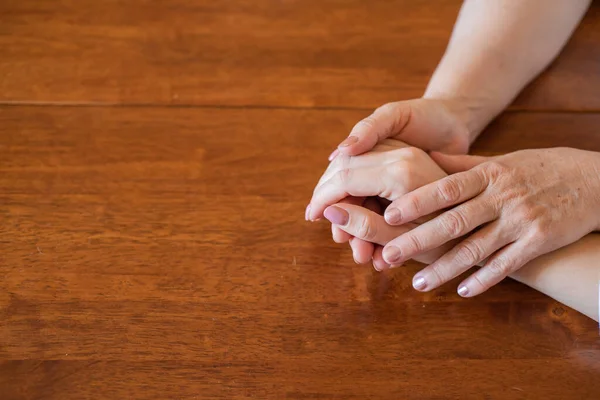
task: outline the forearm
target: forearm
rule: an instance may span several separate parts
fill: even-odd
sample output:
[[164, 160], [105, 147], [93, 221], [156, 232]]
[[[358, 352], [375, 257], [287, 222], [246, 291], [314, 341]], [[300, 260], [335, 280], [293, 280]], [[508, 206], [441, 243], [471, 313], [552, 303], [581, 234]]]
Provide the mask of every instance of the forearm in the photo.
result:
[[599, 320], [600, 246], [600, 234], [590, 234], [577, 242], [548, 254], [534, 260], [518, 271], [511, 275], [512, 278], [525, 284], [588, 316], [597, 321]]
[[558, 54], [578, 24], [590, 4], [590, 0], [547, 0], [543, 2], [536, 0], [465, 0], [456, 23], [446, 52], [430, 81], [424, 97], [458, 99], [464, 115], [472, 142], [492, 119], [500, 113], [534, 77], [538, 75]]

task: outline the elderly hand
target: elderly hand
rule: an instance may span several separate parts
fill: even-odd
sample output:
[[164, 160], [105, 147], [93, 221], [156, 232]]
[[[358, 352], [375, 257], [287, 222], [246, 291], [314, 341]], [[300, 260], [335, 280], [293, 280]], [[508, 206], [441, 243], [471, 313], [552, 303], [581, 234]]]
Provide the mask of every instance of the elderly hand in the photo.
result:
[[449, 156], [433, 152], [432, 158], [449, 173], [455, 174], [415, 190], [392, 202], [384, 214], [388, 223], [398, 225], [405, 224], [425, 215], [451, 208], [435, 218], [389, 242], [383, 252], [384, 261], [393, 264], [400, 263], [469, 233], [468, 237], [415, 276], [413, 284], [416, 289], [423, 291], [434, 289], [483, 261], [483, 266], [459, 285], [458, 293], [468, 298], [483, 292], [534, 258], [574, 242], [600, 227], [600, 153], [565, 148], [520, 151], [493, 158], [466, 156]]
[[[307, 219], [313, 220], [322, 217], [325, 209], [330, 205], [340, 202], [357, 205], [363, 204], [368, 208], [378, 213], [388, 204], [374, 201], [374, 196], [392, 201], [421, 186], [446, 176], [445, 172], [423, 151], [413, 147], [408, 147], [398, 140], [388, 139], [380, 143], [369, 153], [353, 157], [342, 155], [335, 158], [317, 185], [310, 203], [307, 209]], [[370, 237], [374, 233], [365, 231], [356, 239], [341, 230], [334, 223], [333, 230], [334, 239], [337, 243], [350, 240], [355, 260], [359, 262], [365, 262], [371, 259], [375, 249], [371, 240], [362, 240]], [[369, 225], [365, 225], [365, 229], [369, 230]], [[331, 214], [325, 217], [332, 218]]]
[[[356, 240], [362, 240], [368, 243], [373, 243], [377, 245], [373, 257], [373, 264], [375, 269], [380, 271], [391, 267], [382, 258], [382, 247], [390, 241], [402, 234], [408, 232], [418, 226], [418, 224], [410, 223], [400, 226], [392, 226], [387, 223], [382, 215], [367, 208], [351, 204], [343, 203], [338, 203], [327, 208], [325, 213], [336, 227], [350, 235]], [[429, 264], [437, 259], [446, 252], [452, 248], [453, 242], [449, 242], [439, 248], [418, 255], [415, 260], [420, 262]]]

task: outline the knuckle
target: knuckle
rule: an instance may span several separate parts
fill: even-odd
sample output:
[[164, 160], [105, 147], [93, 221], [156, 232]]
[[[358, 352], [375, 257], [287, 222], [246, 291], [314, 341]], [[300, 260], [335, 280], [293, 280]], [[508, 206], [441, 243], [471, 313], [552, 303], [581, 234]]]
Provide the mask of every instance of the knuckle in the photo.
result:
[[403, 158], [412, 161], [423, 158], [423, 156], [428, 155], [423, 150], [416, 147], [410, 146], [412, 147], [406, 147], [399, 150], [403, 153], [402, 154]]
[[409, 249], [409, 253], [413, 254], [417, 254], [423, 252], [424, 250], [424, 246], [420, 239], [416, 235], [409, 233], [407, 236], [407, 248]]
[[367, 241], [373, 241], [377, 236], [377, 226], [371, 217], [364, 217], [360, 222], [359, 226], [357, 228], [357, 237]]
[[389, 171], [392, 178], [397, 181], [401, 181], [406, 177], [408, 169], [406, 163], [405, 163], [401, 161], [397, 161], [389, 165]]
[[490, 178], [496, 178], [504, 175], [508, 172], [509, 168], [502, 163], [496, 160], [492, 160], [485, 163], [482, 168], [485, 172]]
[[477, 273], [476, 273], [472, 275], [472, 277], [473, 281], [484, 290], [489, 286], [485, 284], [485, 283]]
[[344, 186], [348, 185], [351, 180], [352, 176], [352, 169], [348, 168], [344, 168], [337, 172], [336, 176], [339, 183]]
[[412, 187], [414, 180], [414, 174], [412, 171], [412, 167], [403, 162], [397, 162], [390, 165], [388, 170], [389, 174], [384, 180], [389, 188], [390, 196], [396, 198], [404, 195], [409, 192]]
[[434, 277], [435, 280], [437, 280], [437, 284], [441, 284], [446, 282], [450, 279], [447, 277], [445, 272], [442, 266], [436, 264], [432, 264], [434, 265], [431, 265], [431, 273]]
[[538, 220], [538, 213], [535, 207], [531, 207], [527, 205], [522, 205], [515, 210], [514, 214], [513, 214], [516, 220], [520, 221], [520, 224], [531, 225], [536, 225], [536, 221]]
[[454, 203], [458, 201], [460, 197], [461, 193], [461, 189], [460, 185], [456, 180], [451, 178], [447, 178], [439, 182], [437, 188], [440, 199], [447, 203]]
[[510, 273], [510, 269], [511, 263], [504, 257], [500, 256], [491, 260], [488, 265], [489, 270], [494, 276], [498, 277], [502, 277], [506, 276]]
[[460, 246], [457, 252], [456, 257], [461, 264], [470, 265], [474, 265], [480, 261], [484, 258], [484, 253], [480, 245], [476, 241], [470, 240], [465, 240]]
[[371, 129], [372, 128], [376, 125], [377, 121], [377, 117], [375, 115], [371, 115], [359, 121], [355, 126], [353, 130], [367, 129]]
[[543, 221], [536, 221], [532, 223], [529, 234], [529, 241], [534, 245], [540, 245], [545, 242], [548, 235], [549, 229], [550, 229], [549, 224]]
[[412, 211], [412, 214], [421, 216], [423, 207], [417, 196], [409, 196], [407, 200], [407, 208]]
[[466, 220], [461, 212], [453, 210], [447, 212], [441, 221], [443, 227], [448, 234], [454, 238], [462, 235], [467, 226]]

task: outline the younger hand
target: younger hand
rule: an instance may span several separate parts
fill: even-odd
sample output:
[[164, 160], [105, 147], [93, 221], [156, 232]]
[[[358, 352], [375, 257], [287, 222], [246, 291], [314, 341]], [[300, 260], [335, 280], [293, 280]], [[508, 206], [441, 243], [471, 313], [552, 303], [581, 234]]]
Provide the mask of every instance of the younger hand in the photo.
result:
[[[409, 147], [397, 140], [387, 139], [376, 146], [374, 150], [361, 156], [351, 157], [341, 155], [332, 162], [317, 186], [307, 209], [306, 217], [310, 220], [321, 218], [325, 209], [330, 205], [340, 202], [356, 205], [363, 205], [376, 213], [384, 210], [387, 205], [382, 199], [392, 200], [425, 184], [445, 176], [444, 171], [423, 151], [417, 148]], [[360, 238], [354, 238], [334, 224], [332, 228], [334, 240], [339, 243], [349, 241], [353, 250], [354, 259], [360, 263], [370, 261], [375, 250], [371, 241], [366, 241]], [[375, 201], [374, 197], [380, 197], [379, 201]]]
[[385, 104], [378, 108], [369, 116], [357, 123], [348, 136], [330, 156], [330, 161], [338, 155], [355, 156], [370, 151], [379, 143], [387, 138], [399, 140], [409, 145], [428, 151], [434, 150], [452, 154], [467, 154], [471, 140], [466, 122], [467, 112], [462, 104], [456, 100], [427, 98], [421, 98]]

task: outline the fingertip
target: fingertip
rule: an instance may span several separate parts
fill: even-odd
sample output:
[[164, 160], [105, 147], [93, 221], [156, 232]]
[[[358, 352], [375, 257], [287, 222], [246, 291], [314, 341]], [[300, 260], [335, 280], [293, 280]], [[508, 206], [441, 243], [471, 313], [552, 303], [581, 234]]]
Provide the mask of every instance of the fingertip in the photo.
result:
[[340, 155], [346, 156], [348, 157], [357, 156], [364, 153], [370, 149], [370, 148], [363, 138], [356, 136], [350, 136], [338, 146], [336, 157]]
[[385, 262], [390, 265], [401, 265], [403, 261], [402, 253], [400, 249], [396, 246], [392, 245], [386, 245], [383, 250], [382, 257]]
[[470, 297], [470, 292], [468, 286], [462, 284], [458, 286], [457, 292], [459, 295], [459, 296], [467, 298]]
[[334, 205], [335, 206], [330, 206], [325, 209], [322, 215], [327, 219], [333, 224], [341, 226], [345, 226], [348, 222], [350, 217], [348, 212], [344, 208]]
[[382, 252], [383, 248], [379, 245], [375, 250], [373, 256], [373, 267], [378, 271], [382, 271], [390, 268], [390, 265], [385, 262], [382, 257]]
[[374, 259], [372, 263], [374, 269], [379, 272], [383, 271], [382, 270], [379, 266], [377, 262]]
[[339, 149], [335, 149], [330, 155], [329, 154], [328, 161], [332, 162], [339, 154]]
[[310, 220], [311, 206], [310, 204], [306, 207], [305, 212], [305, 220], [308, 221]]
[[396, 225], [401, 224], [402, 219], [402, 215], [399, 209], [395, 207], [387, 207], [389, 208], [385, 211], [384, 218], [387, 223], [391, 225]]
[[332, 237], [334, 242], [337, 243], [343, 243], [348, 242], [350, 241], [352, 237], [346, 232], [342, 230], [338, 227], [334, 225], [331, 225], [332, 231]]
[[359, 138], [357, 136], [353, 136], [351, 135], [341, 142], [338, 147], [339, 150], [343, 150], [348, 148], [359, 142]]

